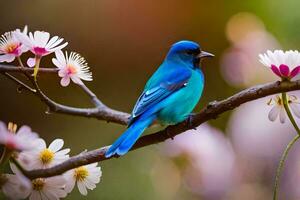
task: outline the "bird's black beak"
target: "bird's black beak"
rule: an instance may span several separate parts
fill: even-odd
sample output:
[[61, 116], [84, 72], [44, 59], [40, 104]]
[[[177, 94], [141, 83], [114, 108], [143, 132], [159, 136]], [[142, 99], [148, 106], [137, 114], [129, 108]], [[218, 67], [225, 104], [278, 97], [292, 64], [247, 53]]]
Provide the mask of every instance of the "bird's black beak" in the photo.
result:
[[208, 57], [214, 57], [214, 55], [210, 53], [203, 51], [201, 51], [196, 57], [194, 60], [194, 66], [197, 67], [197, 66], [200, 67], [200, 64], [203, 58]]
[[200, 54], [198, 54], [197, 58], [201, 59], [205, 57], [214, 57], [214, 55], [210, 53], [203, 51], [201, 51]]

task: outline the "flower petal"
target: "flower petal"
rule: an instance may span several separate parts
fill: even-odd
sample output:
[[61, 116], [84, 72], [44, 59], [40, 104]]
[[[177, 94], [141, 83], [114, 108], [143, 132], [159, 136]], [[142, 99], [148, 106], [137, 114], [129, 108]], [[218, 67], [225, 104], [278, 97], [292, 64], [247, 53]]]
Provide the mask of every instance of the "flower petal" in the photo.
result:
[[64, 141], [61, 139], [56, 139], [49, 145], [49, 149], [53, 151], [54, 152], [56, 152], [62, 148], [64, 144]]
[[52, 46], [59, 38], [58, 36], [53, 36], [55, 37], [52, 37], [46, 45], [45, 48], [48, 48]]
[[36, 147], [36, 149], [41, 150], [46, 148], [46, 143], [42, 138], [38, 138], [35, 143]]
[[50, 37], [50, 34], [48, 32], [40, 31], [35, 31], [34, 34], [34, 39], [36, 43], [39, 47], [45, 47]]
[[79, 85], [83, 85], [83, 83], [78, 76], [74, 75], [70, 77], [72, 78], [71, 79], [74, 83]]
[[54, 52], [58, 50], [60, 50], [67, 46], [68, 44], [68, 42], [67, 42], [63, 44], [53, 48], [49, 49], [48, 50], [52, 52]]
[[61, 156], [65, 157], [66, 155], [67, 154], [71, 151], [69, 150], [71, 149], [67, 148], [56, 152], [56, 156]]
[[58, 76], [61, 77], [65, 77], [67, 75], [65, 69], [61, 69], [60, 71], [59, 69]]
[[64, 68], [66, 64], [66, 60], [64, 55], [62, 51], [61, 50], [57, 50], [56, 52], [55, 50], [55, 55], [58, 61], [61, 65], [61, 69], [63, 66]]
[[28, 36], [26, 34], [28, 33], [19, 32], [21, 31], [16, 31], [14, 34], [15, 36], [18, 40], [19, 41], [30, 49], [30, 47], [31, 49], [33, 45], [32, 42]]
[[271, 121], [275, 121], [279, 114], [280, 108], [280, 107], [275, 105], [270, 111], [268, 115], [269, 120]]
[[277, 76], [281, 77], [281, 74], [278, 68], [279, 67], [274, 66], [276, 65], [271, 65], [271, 69]]
[[48, 50], [49, 49], [51, 49], [60, 44], [64, 39], [62, 38], [58, 38], [54, 41], [56, 42], [51, 43], [53, 44], [47, 45]]
[[52, 58], [52, 62], [57, 68], [61, 69], [63, 67], [61, 63], [55, 58]]
[[298, 66], [292, 70], [290, 74], [291, 79], [292, 78], [299, 74], [300, 72], [300, 66]]
[[76, 182], [74, 176], [74, 170], [71, 170], [69, 174], [65, 176], [66, 180], [65, 190], [68, 194], [69, 193], [74, 189], [75, 183]]
[[91, 190], [95, 189], [96, 188], [96, 184], [91, 181], [87, 178], [84, 180], [84, 183], [86, 187], [87, 188]]
[[290, 103], [289, 105], [292, 111], [295, 115], [296, 117], [300, 118], [300, 105], [296, 103]]
[[60, 82], [60, 84], [64, 87], [68, 86], [70, 82], [70, 78], [67, 76], [66, 76], [62, 78]]
[[279, 67], [280, 72], [283, 76], [288, 77], [290, 72], [289, 67], [287, 65], [281, 64]]
[[0, 62], [6, 62], [10, 63], [11, 62], [15, 59], [15, 55], [11, 54], [3, 54], [5, 55], [0, 55]]
[[41, 197], [39, 192], [34, 190], [33, 190], [30, 196], [29, 195], [29, 200], [41, 200]]
[[285, 110], [283, 106], [280, 107], [280, 111], [279, 115], [280, 121], [281, 123], [285, 123], [286, 118], [286, 114]]
[[27, 61], [27, 65], [30, 67], [34, 67], [36, 63], [36, 59], [34, 58], [29, 58]]
[[86, 196], [87, 194], [87, 190], [83, 182], [79, 181], [77, 182], [77, 186], [79, 190], [79, 191], [81, 194]]

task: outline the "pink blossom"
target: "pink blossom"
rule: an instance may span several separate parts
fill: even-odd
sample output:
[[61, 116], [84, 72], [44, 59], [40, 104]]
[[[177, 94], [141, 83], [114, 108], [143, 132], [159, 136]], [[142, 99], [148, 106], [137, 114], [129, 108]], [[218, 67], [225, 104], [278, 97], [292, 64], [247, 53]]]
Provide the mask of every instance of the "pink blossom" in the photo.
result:
[[[50, 39], [50, 35], [48, 32], [40, 31], [36, 31], [33, 33], [30, 32], [28, 36], [24, 34], [18, 34], [17, 36], [21, 42], [29, 48], [29, 50], [39, 58], [43, 56], [45, 56], [51, 53], [61, 49], [67, 46], [68, 42], [61, 44], [62, 43], [64, 39], [57, 36], [55, 36]], [[28, 66], [31, 67], [35, 66], [35, 62], [36, 62], [35, 58], [29, 58], [27, 62]]]
[[11, 130], [8, 130], [6, 125], [2, 122], [0, 120], [0, 143], [3, 144], [9, 149], [21, 151], [26, 150], [30, 150], [34, 149], [36, 140], [38, 137], [38, 135], [31, 130], [30, 127], [26, 126], [22, 126], [16, 133], [11, 132]]
[[198, 127], [196, 131], [188, 131], [175, 137], [174, 140], [166, 140], [164, 151], [168, 156], [173, 157], [185, 156], [189, 162], [184, 171], [184, 177], [186, 184], [191, 191], [197, 194], [203, 195], [207, 197], [219, 199], [227, 193], [234, 184], [235, 156], [232, 146], [229, 140], [224, 137], [223, 133], [207, 124], [203, 124]]
[[280, 48], [280, 44], [272, 34], [266, 29], [262, 20], [252, 13], [243, 12], [233, 15], [226, 24], [226, 35], [231, 44], [229, 48], [224, 53], [221, 59], [220, 69], [224, 79], [229, 84], [238, 87], [248, 87], [257, 84], [261, 84], [267, 81], [274, 81], [275, 77], [266, 68], [262, 68], [257, 58], [258, 54], [265, 51], [269, 48]]
[[14, 30], [16, 31], [7, 32], [3, 35], [0, 38], [0, 62], [9, 62], [7, 63], [14, 61], [16, 57], [18, 57], [23, 53], [29, 50], [28, 49], [17, 37], [17, 34], [22, 35], [26, 35], [27, 33], [27, 27], [26, 25], [24, 29], [22, 32], [18, 29]]
[[89, 68], [84, 58], [82, 57], [78, 54], [74, 52], [71, 52], [69, 56], [67, 52], [66, 52], [65, 56], [61, 50], [55, 52], [56, 58], [53, 58], [52, 61], [59, 69], [58, 75], [63, 78], [61, 80], [61, 85], [65, 87], [65, 86], [69, 85], [71, 79], [74, 83], [79, 84], [83, 84], [81, 80], [92, 81], [92, 74], [93, 73], [89, 72]]

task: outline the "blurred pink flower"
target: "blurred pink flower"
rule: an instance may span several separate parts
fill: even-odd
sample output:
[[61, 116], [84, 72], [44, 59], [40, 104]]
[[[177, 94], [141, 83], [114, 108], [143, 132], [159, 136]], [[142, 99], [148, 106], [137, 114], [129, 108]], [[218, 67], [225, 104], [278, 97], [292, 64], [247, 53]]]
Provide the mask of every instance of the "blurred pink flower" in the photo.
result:
[[58, 76], [62, 77], [61, 82], [60, 82], [62, 86], [66, 86], [69, 85], [71, 79], [74, 83], [78, 84], [82, 84], [84, 83], [80, 80], [92, 81], [92, 74], [93, 73], [89, 72], [89, 68], [84, 58], [82, 57], [78, 54], [74, 52], [71, 52], [68, 56], [67, 51], [65, 56], [61, 50], [55, 52], [56, 58], [53, 58], [52, 61], [59, 69]]
[[227, 24], [226, 30], [228, 41], [230, 39], [231, 45], [224, 53], [221, 62], [221, 72], [225, 80], [231, 85], [241, 87], [239, 86], [246, 87], [251, 86], [254, 84], [258, 84], [263, 83], [267, 81], [271, 81], [276, 79], [266, 69], [262, 68], [257, 58], [258, 54], [267, 50], [271, 48], [279, 48], [280, 46], [274, 36], [268, 32], [265, 28], [263, 23], [258, 17], [253, 14], [249, 13], [238, 13], [230, 18]]
[[247, 157], [254, 162], [255, 158], [272, 158], [270, 159], [278, 158], [281, 154], [286, 145], [295, 133], [295, 131], [290, 122], [288, 123], [282, 124], [278, 121], [271, 122], [268, 118], [268, 114], [272, 108], [270, 108], [267, 104], [269, 100], [269, 97], [264, 98], [249, 102], [238, 107], [232, 114], [227, 127], [227, 132], [230, 136], [232, 140], [235, 150], [242, 156]]
[[207, 124], [203, 124], [194, 131], [189, 131], [175, 137], [174, 140], [168, 140], [165, 144], [164, 152], [170, 157], [187, 156], [190, 162], [184, 171], [184, 175], [187, 187], [195, 193], [210, 198], [224, 197], [234, 183], [234, 171], [235, 155], [229, 140], [224, 137], [223, 133]]
[[22, 34], [26, 35], [27, 33], [27, 27], [26, 25], [24, 29], [22, 32], [18, 29], [14, 30], [16, 31], [7, 32], [3, 35], [0, 38], [0, 62], [9, 62], [7, 63], [14, 61], [16, 57], [18, 57], [23, 53], [29, 50], [17, 37], [16, 35], [18, 34]]
[[22, 126], [16, 133], [16, 125], [14, 125], [14, 130], [8, 130], [6, 124], [0, 121], [0, 143], [5, 145], [8, 149], [21, 151], [26, 150], [32, 150], [36, 147], [35, 145], [38, 138], [38, 135], [31, 130], [29, 126]]
[[5, 196], [9, 198], [10, 199], [24, 199], [27, 195], [28, 197], [29, 193], [28, 191], [32, 189], [31, 181], [20, 172], [20, 171], [14, 164], [10, 163], [9, 162], [11, 170], [14, 173], [12, 174], [4, 174], [4, 176], [6, 180], [4, 184], [5, 185], [2, 185], [1, 189]]
[[[273, 122], [268, 119], [268, 114], [273, 108], [267, 105], [270, 97], [266, 97], [242, 105], [236, 109], [231, 116], [228, 123], [226, 132], [231, 138], [237, 158], [237, 165], [239, 169], [239, 186], [248, 188], [245, 194], [250, 192], [250, 188], [255, 193], [259, 192], [258, 188], [262, 189], [262, 197], [258, 198], [248, 198], [251, 199], [266, 199], [271, 198], [272, 192], [268, 189], [273, 187], [274, 178], [280, 157], [286, 146], [293, 137], [297, 134], [292, 125], [288, 120], [283, 124], [278, 120]], [[243, 194], [238, 194], [238, 192], [232, 195], [243, 198], [235, 198], [238, 199], [248, 199], [243, 197]], [[296, 96], [299, 92], [289, 93]], [[237, 191], [241, 191], [243, 188], [237, 188]], [[262, 186], [266, 187], [263, 190]]]
[[292, 79], [297, 76], [300, 72], [300, 54], [297, 50], [293, 51], [291, 50], [283, 52], [282, 50], [276, 50], [272, 52], [272, 51], [268, 50], [267, 53], [261, 54], [259, 55], [260, 61], [262, 64], [268, 67], [272, 70], [274, 74], [282, 78], [288, 79]]

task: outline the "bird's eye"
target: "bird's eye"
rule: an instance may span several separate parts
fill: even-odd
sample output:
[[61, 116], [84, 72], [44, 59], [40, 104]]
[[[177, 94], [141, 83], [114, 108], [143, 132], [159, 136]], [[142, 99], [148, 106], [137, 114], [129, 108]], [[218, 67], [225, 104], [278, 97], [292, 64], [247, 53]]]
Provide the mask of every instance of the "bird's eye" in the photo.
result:
[[194, 53], [193, 51], [187, 51], [186, 54], [191, 55], [195, 54]]

